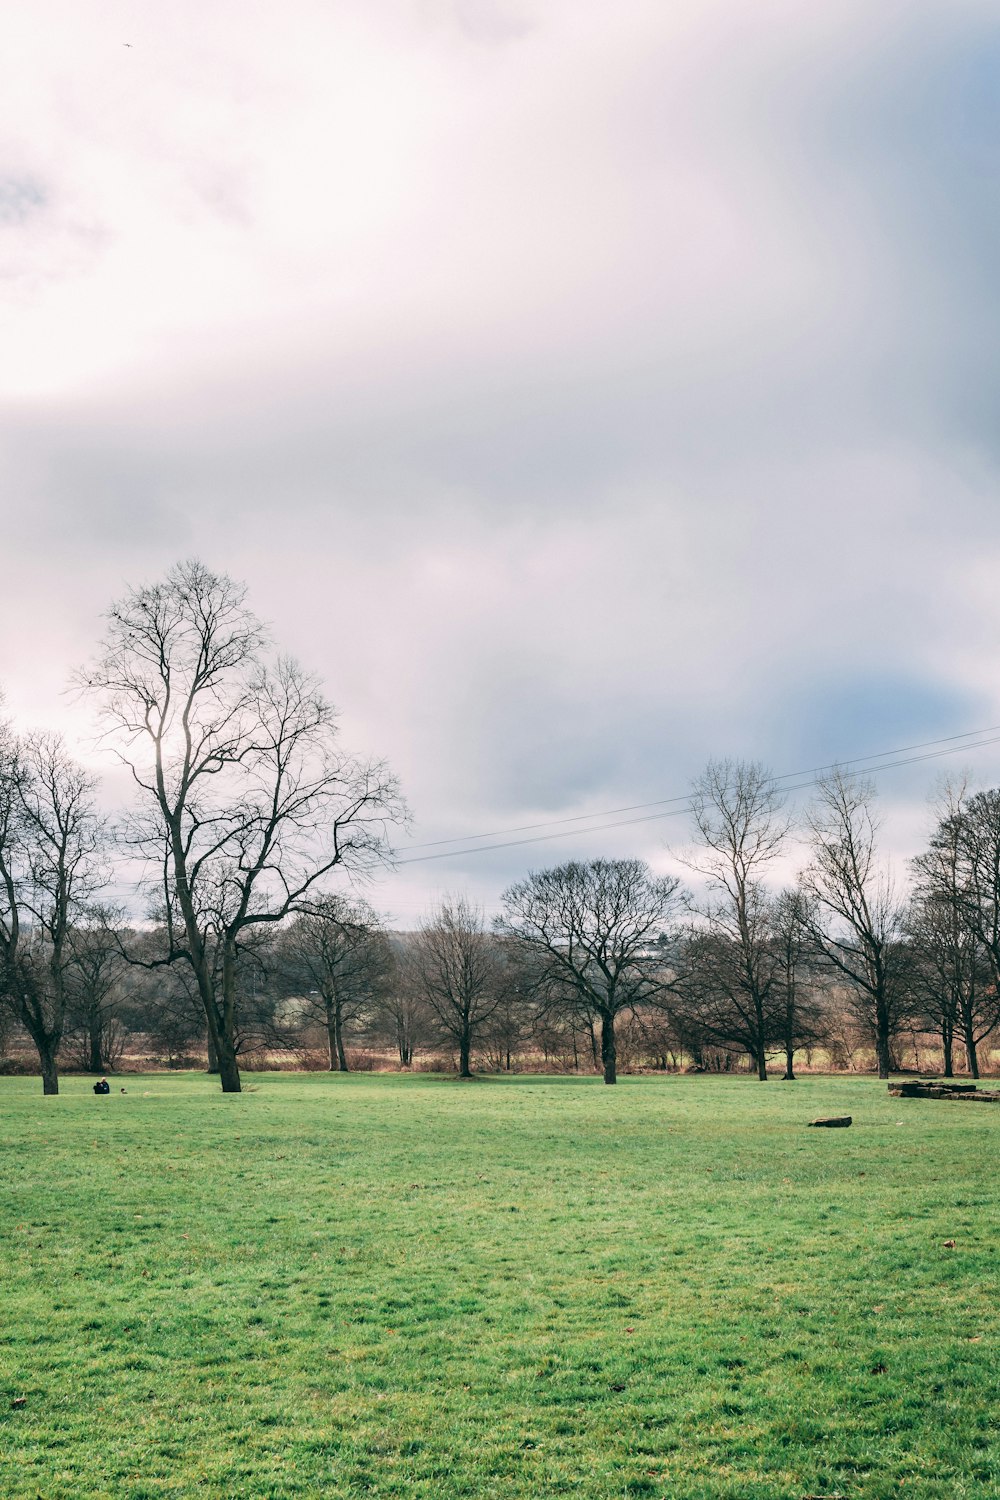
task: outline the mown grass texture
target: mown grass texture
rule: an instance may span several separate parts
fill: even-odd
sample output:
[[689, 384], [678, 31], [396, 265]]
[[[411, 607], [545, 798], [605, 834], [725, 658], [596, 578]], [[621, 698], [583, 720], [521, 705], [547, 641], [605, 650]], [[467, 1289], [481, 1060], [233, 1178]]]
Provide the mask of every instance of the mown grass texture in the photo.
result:
[[[120, 1079], [102, 1100], [84, 1079], [65, 1079], [60, 1097], [43, 1100], [36, 1080], [0, 1079], [0, 1495], [7, 1497], [311, 1496], [667, 1498], [677, 1500], [1000, 1496], [996, 1152], [1000, 1107], [891, 1099], [874, 1079], [778, 1081], [681, 1077], [624, 1079], [614, 1090], [593, 1079], [284, 1075], [250, 1077], [244, 1095], [222, 1096], [215, 1081], [196, 1074]], [[817, 1113], [853, 1113], [851, 1130], [808, 1130]]]

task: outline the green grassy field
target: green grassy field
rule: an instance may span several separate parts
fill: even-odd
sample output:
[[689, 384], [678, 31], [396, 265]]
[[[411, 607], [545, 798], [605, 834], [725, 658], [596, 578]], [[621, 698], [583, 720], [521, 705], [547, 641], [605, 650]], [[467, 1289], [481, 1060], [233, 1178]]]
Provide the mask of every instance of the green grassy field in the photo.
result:
[[[118, 1496], [649, 1497], [1000, 1497], [996, 1145], [1000, 1108], [891, 1099], [875, 1080], [626, 1079], [614, 1090], [594, 1080], [291, 1075], [248, 1077], [250, 1092], [226, 1098], [201, 1075], [126, 1078], [128, 1094], [95, 1099], [87, 1079], [66, 1079], [59, 1099], [42, 1099], [35, 1080], [1, 1079], [0, 1496]], [[852, 1112], [851, 1131], [806, 1130], [816, 1112]]]

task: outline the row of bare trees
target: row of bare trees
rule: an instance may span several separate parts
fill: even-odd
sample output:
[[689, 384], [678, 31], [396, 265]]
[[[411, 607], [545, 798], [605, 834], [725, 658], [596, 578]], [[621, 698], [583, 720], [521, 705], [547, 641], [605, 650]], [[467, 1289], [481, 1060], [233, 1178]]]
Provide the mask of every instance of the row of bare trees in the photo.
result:
[[421, 996], [452, 1038], [464, 1073], [472, 1052], [497, 1056], [493, 1037], [507, 1035], [506, 1054], [558, 1051], [593, 1057], [610, 1084], [617, 1077], [617, 1035], [623, 1016], [648, 1057], [733, 1063], [744, 1054], [762, 1080], [774, 1058], [783, 1058], [785, 1078], [793, 1079], [796, 1053], [821, 1051], [839, 1060], [855, 1038], [872, 1049], [880, 1077], [899, 1065], [903, 1038], [929, 1032], [939, 1037], [946, 1075], [954, 1070], [954, 1042], [961, 1037], [970, 1073], [979, 1073], [979, 1048], [1000, 1023], [1000, 794], [967, 795], [946, 788], [930, 850], [913, 862], [912, 892], [904, 900], [879, 849], [879, 823], [872, 784], [837, 769], [819, 782], [804, 821], [807, 858], [796, 879], [782, 886], [768, 875], [787, 852], [793, 831], [779, 784], [759, 765], [725, 762], [710, 765], [691, 796], [695, 838], [682, 857], [701, 882], [698, 896], [684, 891], [675, 877], [654, 875], [639, 860], [579, 861], [535, 873], [508, 889], [492, 933], [465, 902], [450, 903], [410, 943], [404, 988]]
[[[780, 783], [759, 764], [725, 761], [711, 764], [692, 790], [695, 843], [682, 857], [703, 882], [705, 898], [688, 902], [694, 918], [678, 951], [674, 991], [688, 1033], [747, 1053], [762, 1080], [767, 1077], [767, 1057], [784, 1050], [786, 1078], [792, 1078], [794, 1052], [830, 1041], [831, 1027], [846, 1013], [872, 1045], [879, 1077], [888, 1078], [904, 1031], [933, 1031], [940, 1037], [946, 1075], [953, 1074], [955, 1039], [963, 1038], [969, 1072], [978, 1077], [978, 1047], [1000, 1023], [1000, 793], [967, 796], [965, 787], [944, 786], [930, 849], [913, 861], [911, 890], [902, 892], [879, 846], [880, 822], [873, 783], [836, 767], [820, 779], [799, 829], [793, 829]], [[806, 861], [793, 882], [780, 889], [769, 875], [777, 863], [788, 858], [793, 832], [805, 836]]]
[[[617, 1077], [617, 1027], [624, 1014], [673, 1055], [747, 1057], [762, 1081], [772, 1058], [784, 1057], [784, 1077], [794, 1079], [794, 1055], [803, 1049], [839, 1050], [849, 1029], [871, 1045], [881, 1078], [898, 1066], [901, 1038], [930, 1031], [939, 1037], [946, 1076], [954, 1072], [956, 1042], [961, 1040], [969, 1073], [979, 1076], [979, 1049], [1000, 1025], [1000, 791], [969, 795], [964, 786], [943, 788], [930, 849], [913, 861], [911, 889], [902, 893], [879, 846], [880, 825], [873, 783], [836, 768], [816, 782], [814, 799], [795, 830], [780, 783], [758, 763], [712, 762], [691, 791], [694, 840], [681, 856], [697, 881], [696, 895], [634, 860], [574, 862], [535, 873], [508, 889], [493, 934], [461, 903], [449, 907], [419, 934], [410, 959], [425, 997], [438, 1016], [450, 1004], [462, 1072], [467, 1074], [476, 1031], [488, 1031], [500, 1014], [519, 1019], [522, 1033], [537, 1040], [547, 1027], [591, 1036], [607, 1083]], [[795, 833], [805, 838], [806, 862], [783, 888], [772, 875], [787, 860]]]
[[104, 826], [97, 812], [93, 779], [73, 761], [59, 737], [41, 734], [17, 737], [7, 725], [0, 725], [0, 994], [10, 1015], [25, 1029], [37, 1051], [45, 1093], [58, 1092], [57, 1059], [71, 1002], [86, 989], [88, 978], [87, 939], [78, 919], [97, 898], [107, 878], [102, 865]]
[[[151, 1036], [173, 1058], [203, 1044], [225, 1092], [240, 1089], [240, 1057], [294, 1049], [309, 1030], [323, 1030], [332, 1068], [347, 1068], [349, 1038], [389, 1039], [404, 1067], [419, 1048], [446, 1047], [465, 1077], [483, 1056], [507, 1066], [520, 1052], [588, 1059], [614, 1084], [622, 1025], [661, 1056], [747, 1058], [761, 1080], [777, 1056], [791, 1079], [797, 1051], [826, 1043], [845, 1015], [872, 1045], [880, 1077], [889, 1075], [905, 1028], [936, 1031], [949, 1074], [960, 1044], [972, 1074], [1000, 1016], [1000, 792], [946, 788], [928, 850], [913, 862], [911, 890], [901, 893], [881, 852], [874, 787], [841, 769], [818, 780], [811, 806], [794, 827], [781, 781], [756, 762], [713, 761], [691, 789], [692, 842], [678, 854], [692, 889], [636, 860], [577, 860], [529, 875], [504, 892], [501, 917], [491, 927], [463, 896], [445, 901], [415, 934], [389, 934], [367, 902], [343, 895], [342, 878], [368, 875], [391, 861], [390, 834], [406, 817], [397, 782], [383, 762], [350, 754], [341, 746], [335, 712], [311, 674], [276, 650], [237, 583], [188, 561], [155, 584], [132, 589], [108, 611], [102, 647], [76, 681], [102, 714], [105, 739], [133, 780], [133, 807], [111, 827], [99, 809], [97, 784], [56, 735], [20, 735], [0, 724], [0, 1010], [29, 1037], [38, 1055], [45, 1093], [57, 1092], [60, 1048], [94, 1069], [108, 1067], [128, 1030]], [[113, 850], [119, 875], [142, 894], [140, 921], [107, 900]], [[796, 875], [790, 865], [804, 840], [806, 857]]]
[[965, 782], [945, 786], [940, 799], [937, 822], [927, 851], [914, 860], [915, 896], [907, 915], [907, 937], [915, 959], [914, 972], [922, 1010], [941, 1039], [946, 1075], [952, 1075], [955, 1046], [961, 1043], [970, 1075], [979, 1077], [979, 1047], [1000, 1025], [1000, 791], [994, 789], [971, 794]]
[[[96, 701], [107, 741], [131, 775], [136, 794], [133, 809], [116, 830], [118, 848], [129, 856], [146, 906], [149, 930], [127, 934], [121, 915], [103, 918], [104, 929], [116, 933], [123, 962], [154, 971], [182, 971], [203, 1012], [210, 1057], [226, 1092], [239, 1091], [238, 1022], [240, 973], [252, 972], [254, 952], [269, 931], [311, 911], [334, 872], [364, 873], [389, 857], [389, 829], [405, 815], [396, 780], [382, 762], [351, 755], [340, 744], [335, 713], [311, 674], [273, 649], [266, 629], [247, 606], [244, 587], [194, 561], [175, 566], [160, 583], [131, 589], [107, 612], [105, 637], [95, 660], [77, 676], [78, 687]], [[75, 933], [94, 924], [106, 830], [96, 810], [94, 782], [56, 737], [21, 738], [5, 728], [0, 754], [0, 994], [38, 1048], [45, 1092], [58, 1092], [56, 1059], [65, 1026]]]
[[[671, 878], [655, 877], [637, 860], [575, 862], [533, 874], [507, 892], [504, 919], [492, 926], [462, 897], [442, 903], [416, 933], [388, 933], [368, 903], [330, 895], [240, 950], [234, 973], [234, 1050], [241, 1065], [314, 1063], [321, 1046], [329, 1068], [347, 1071], [353, 1054], [394, 1054], [400, 1067], [452, 1058], [464, 1077], [477, 1068], [541, 1067], [599, 1069], [609, 1083], [617, 1077], [622, 1044], [627, 1066], [736, 1068], [744, 1055], [765, 1078], [768, 1063], [784, 1058], [784, 1076], [792, 1079], [795, 1055], [820, 1053], [841, 1065], [877, 1042], [878, 1016], [870, 988], [844, 980], [843, 935], [834, 962], [824, 955], [831, 933], [816, 927], [804, 889], [792, 888], [758, 900], [746, 925], [753, 945], [736, 929], [711, 925], [715, 898], [695, 904]], [[156, 966], [166, 936], [152, 928], [137, 933], [93, 923], [72, 928], [65, 974], [64, 1053], [76, 1066], [102, 1072], [114, 1064], [127, 1037], [138, 1054], [189, 1067], [206, 1051], [206, 1017], [189, 965]], [[972, 1028], [969, 1068], [978, 1073], [978, 1048], [997, 1023], [996, 992], [981, 954], [975, 966], [969, 933], [935, 897], [928, 912], [921, 896], [905, 912], [904, 932], [884, 964], [894, 981], [888, 1028], [889, 1066], [898, 1066], [901, 1040], [916, 1030], [939, 1034], [947, 1070], [952, 1069], [951, 1043]]]

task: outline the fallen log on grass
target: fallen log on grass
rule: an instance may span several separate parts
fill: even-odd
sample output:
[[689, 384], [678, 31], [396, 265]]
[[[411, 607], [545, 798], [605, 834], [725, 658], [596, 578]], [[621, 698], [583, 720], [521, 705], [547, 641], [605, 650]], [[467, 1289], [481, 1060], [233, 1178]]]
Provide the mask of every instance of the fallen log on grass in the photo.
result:
[[888, 1084], [889, 1093], [898, 1097], [924, 1097], [932, 1094], [937, 1097], [975, 1092], [977, 1088], [976, 1082], [957, 1082], [931, 1078], [925, 1079], [909, 1079], [892, 1082]]
[[815, 1119], [809, 1122], [810, 1127], [842, 1128], [851, 1126], [852, 1122], [852, 1116], [827, 1117], [823, 1117]]
[[890, 1083], [887, 1090], [891, 1096], [903, 1098], [921, 1098], [976, 1102], [1000, 1102], [1000, 1090], [981, 1090], [973, 1083], [955, 1083], [935, 1081], [920, 1082], [916, 1081], [908, 1081], [901, 1083]]

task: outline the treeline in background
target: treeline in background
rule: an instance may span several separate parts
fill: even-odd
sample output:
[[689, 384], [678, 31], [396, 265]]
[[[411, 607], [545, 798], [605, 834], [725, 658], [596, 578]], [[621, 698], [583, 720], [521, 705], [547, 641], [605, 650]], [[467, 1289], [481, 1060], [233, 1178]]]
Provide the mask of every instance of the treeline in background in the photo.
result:
[[[780, 781], [759, 763], [714, 760], [691, 788], [687, 882], [630, 859], [579, 860], [532, 872], [505, 892], [493, 923], [461, 894], [443, 901], [414, 932], [390, 932], [358, 889], [393, 861], [392, 834], [407, 818], [398, 783], [384, 762], [342, 748], [335, 713], [313, 676], [276, 650], [236, 582], [189, 561], [111, 605], [99, 653], [75, 680], [102, 712], [106, 743], [130, 773], [135, 796], [114, 819], [100, 812], [97, 781], [57, 735], [0, 725], [0, 1070], [40, 1072], [45, 1093], [57, 1093], [60, 1067], [89, 1071], [206, 1066], [233, 1092], [245, 1068], [433, 1068], [599, 1072], [612, 1084], [621, 1070], [699, 1069], [794, 1077], [796, 1068], [955, 1071], [992, 1071], [1000, 1021], [1000, 790], [974, 790], [961, 778], [940, 786], [929, 844], [897, 884], [882, 850], [874, 784], [838, 767], [817, 780], [812, 804], [794, 823]], [[795, 849], [805, 851], [794, 877], [780, 885]], [[112, 900], [126, 880], [133, 897]]]

